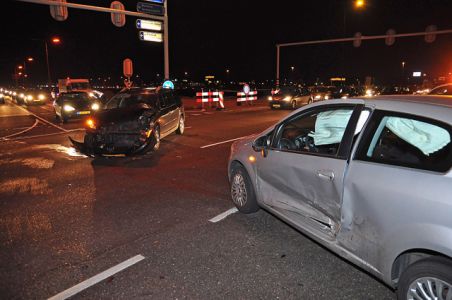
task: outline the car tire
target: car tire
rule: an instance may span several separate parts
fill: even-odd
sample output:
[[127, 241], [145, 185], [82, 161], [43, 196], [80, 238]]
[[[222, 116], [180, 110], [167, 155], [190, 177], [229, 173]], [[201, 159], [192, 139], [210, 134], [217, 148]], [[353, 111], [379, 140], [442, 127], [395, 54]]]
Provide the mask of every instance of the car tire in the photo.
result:
[[182, 114], [179, 119], [178, 129], [177, 127], [176, 132], [176, 134], [181, 135], [183, 135], [185, 128], [184, 116]]
[[64, 124], [68, 123], [68, 118], [63, 115], [62, 114], [60, 118], [62, 123]]
[[296, 101], [292, 101], [292, 102], [291, 106], [294, 111], [297, 107], [297, 102]]
[[239, 211], [243, 213], [248, 214], [256, 212], [259, 210], [259, 206], [257, 202], [254, 189], [249, 176], [247, 172], [243, 166], [238, 164], [233, 167], [231, 174], [231, 197], [234, 204]]
[[313, 103], [313, 99], [311, 97], [308, 101], [308, 105], [309, 104]]
[[[439, 298], [437, 288], [443, 287], [440, 293], [452, 293], [452, 259], [437, 256], [439, 257], [434, 257], [420, 260], [409, 266], [402, 274], [399, 281], [397, 292], [397, 300], [408, 299], [435, 299]], [[422, 295], [421, 291], [430, 296], [430, 298], [426, 298]], [[439, 299], [446, 299], [445, 295]], [[411, 295], [417, 295], [420, 297], [415, 297]], [[443, 285], [438, 285], [437, 283], [441, 283]]]

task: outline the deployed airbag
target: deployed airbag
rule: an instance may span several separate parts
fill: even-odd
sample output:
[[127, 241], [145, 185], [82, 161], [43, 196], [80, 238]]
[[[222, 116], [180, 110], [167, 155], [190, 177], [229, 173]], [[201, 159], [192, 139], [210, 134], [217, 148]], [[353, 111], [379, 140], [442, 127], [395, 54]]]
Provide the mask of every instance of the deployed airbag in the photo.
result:
[[443, 148], [451, 142], [451, 140], [449, 132], [441, 127], [419, 121], [404, 118], [394, 117], [386, 117], [386, 127], [397, 136], [422, 151], [427, 156]]
[[312, 132], [308, 135], [314, 138], [314, 143], [316, 146], [332, 144], [340, 143], [344, 134], [349, 121], [352, 114], [353, 110], [347, 109], [343, 109], [341, 110], [337, 110], [322, 112], [320, 112], [317, 116], [315, 124], [315, 132]]

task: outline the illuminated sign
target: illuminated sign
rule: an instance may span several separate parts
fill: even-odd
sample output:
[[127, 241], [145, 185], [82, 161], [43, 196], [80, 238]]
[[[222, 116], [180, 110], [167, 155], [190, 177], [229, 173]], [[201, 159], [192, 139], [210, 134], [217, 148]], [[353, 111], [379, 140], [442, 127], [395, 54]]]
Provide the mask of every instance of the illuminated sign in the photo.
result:
[[413, 72], [413, 77], [421, 77], [421, 72], [420, 72], [416, 71], [418, 72]]
[[204, 79], [214, 79], [215, 77], [216, 76], [209, 75], [204, 77], [206, 78]]
[[165, 0], [145, 0], [143, 1], [149, 2], [161, 4], [164, 4]]
[[163, 38], [162, 33], [151, 32], [143, 31], [139, 31], [139, 36], [140, 40], [144, 41], [157, 42], [162, 42], [163, 40]]
[[136, 25], [137, 29], [149, 30], [156, 31], [162, 31], [163, 25], [163, 23], [159, 21], [154, 21], [141, 19], [137, 19], [136, 21]]
[[346, 81], [346, 78], [342, 78], [337, 77], [333, 78], [330, 78], [330, 81]]
[[174, 89], [174, 83], [171, 81], [168, 80], [164, 82], [162, 86], [165, 89]]
[[140, 12], [153, 15], [163, 16], [164, 14], [164, 7], [160, 5], [156, 4], [152, 4], [147, 2], [138, 2], [137, 5], [137, 11]]

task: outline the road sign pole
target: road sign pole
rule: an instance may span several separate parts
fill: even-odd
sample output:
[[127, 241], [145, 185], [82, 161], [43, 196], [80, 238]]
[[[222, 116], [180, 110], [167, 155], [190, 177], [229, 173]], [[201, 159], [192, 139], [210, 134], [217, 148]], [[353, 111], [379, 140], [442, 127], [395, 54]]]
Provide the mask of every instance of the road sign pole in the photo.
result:
[[280, 45], [277, 45], [277, 56], [276, 61], [277, 59], [276, 68], [276, 86], [279, 86], [280, 76]]
[[164, 1], [164, 39], [163, 37], [164, 43], [164, 70], [165, 80], [169, 80], [170, 78], [169, 65], [169, 46], [168, 19], [168, 0]]

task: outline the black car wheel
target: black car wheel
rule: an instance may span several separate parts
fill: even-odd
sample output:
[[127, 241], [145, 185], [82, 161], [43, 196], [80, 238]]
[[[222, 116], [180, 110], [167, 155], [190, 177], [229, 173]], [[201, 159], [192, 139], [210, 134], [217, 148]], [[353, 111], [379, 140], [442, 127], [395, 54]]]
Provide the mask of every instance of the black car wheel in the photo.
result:
[[397, 297], [399, 300], [404, 299], [408, 300], [415, 299], [452, 299], [452, 260], [442, 257], [434, 257], [432, 258], [422, 259], [409, 266], [403, 273], [400, 278], [397, 293]]
[[308, 105], [309, 104], [313, 103], [313, 99], [311, 97], [308, 101]]
[[253, 186], [252, 187], [251, 181], [247, 172], [242, 165], [237, 164], [233, 167], [232, 171], [231, 182], [231, 197], [234, 204], [240, 212], [247, 214], [257, 212], [259, 209], [256, 198]]
[[294, 111], [297, 107], [297, 102], [296, 101], [292, 101], [292, 108]]
[[179, 119], [179, 123], [178, 127], [176, 131], [176, 134], [182, 135], [183, 134], [185, 129], [184, 116], [181, 115]]

